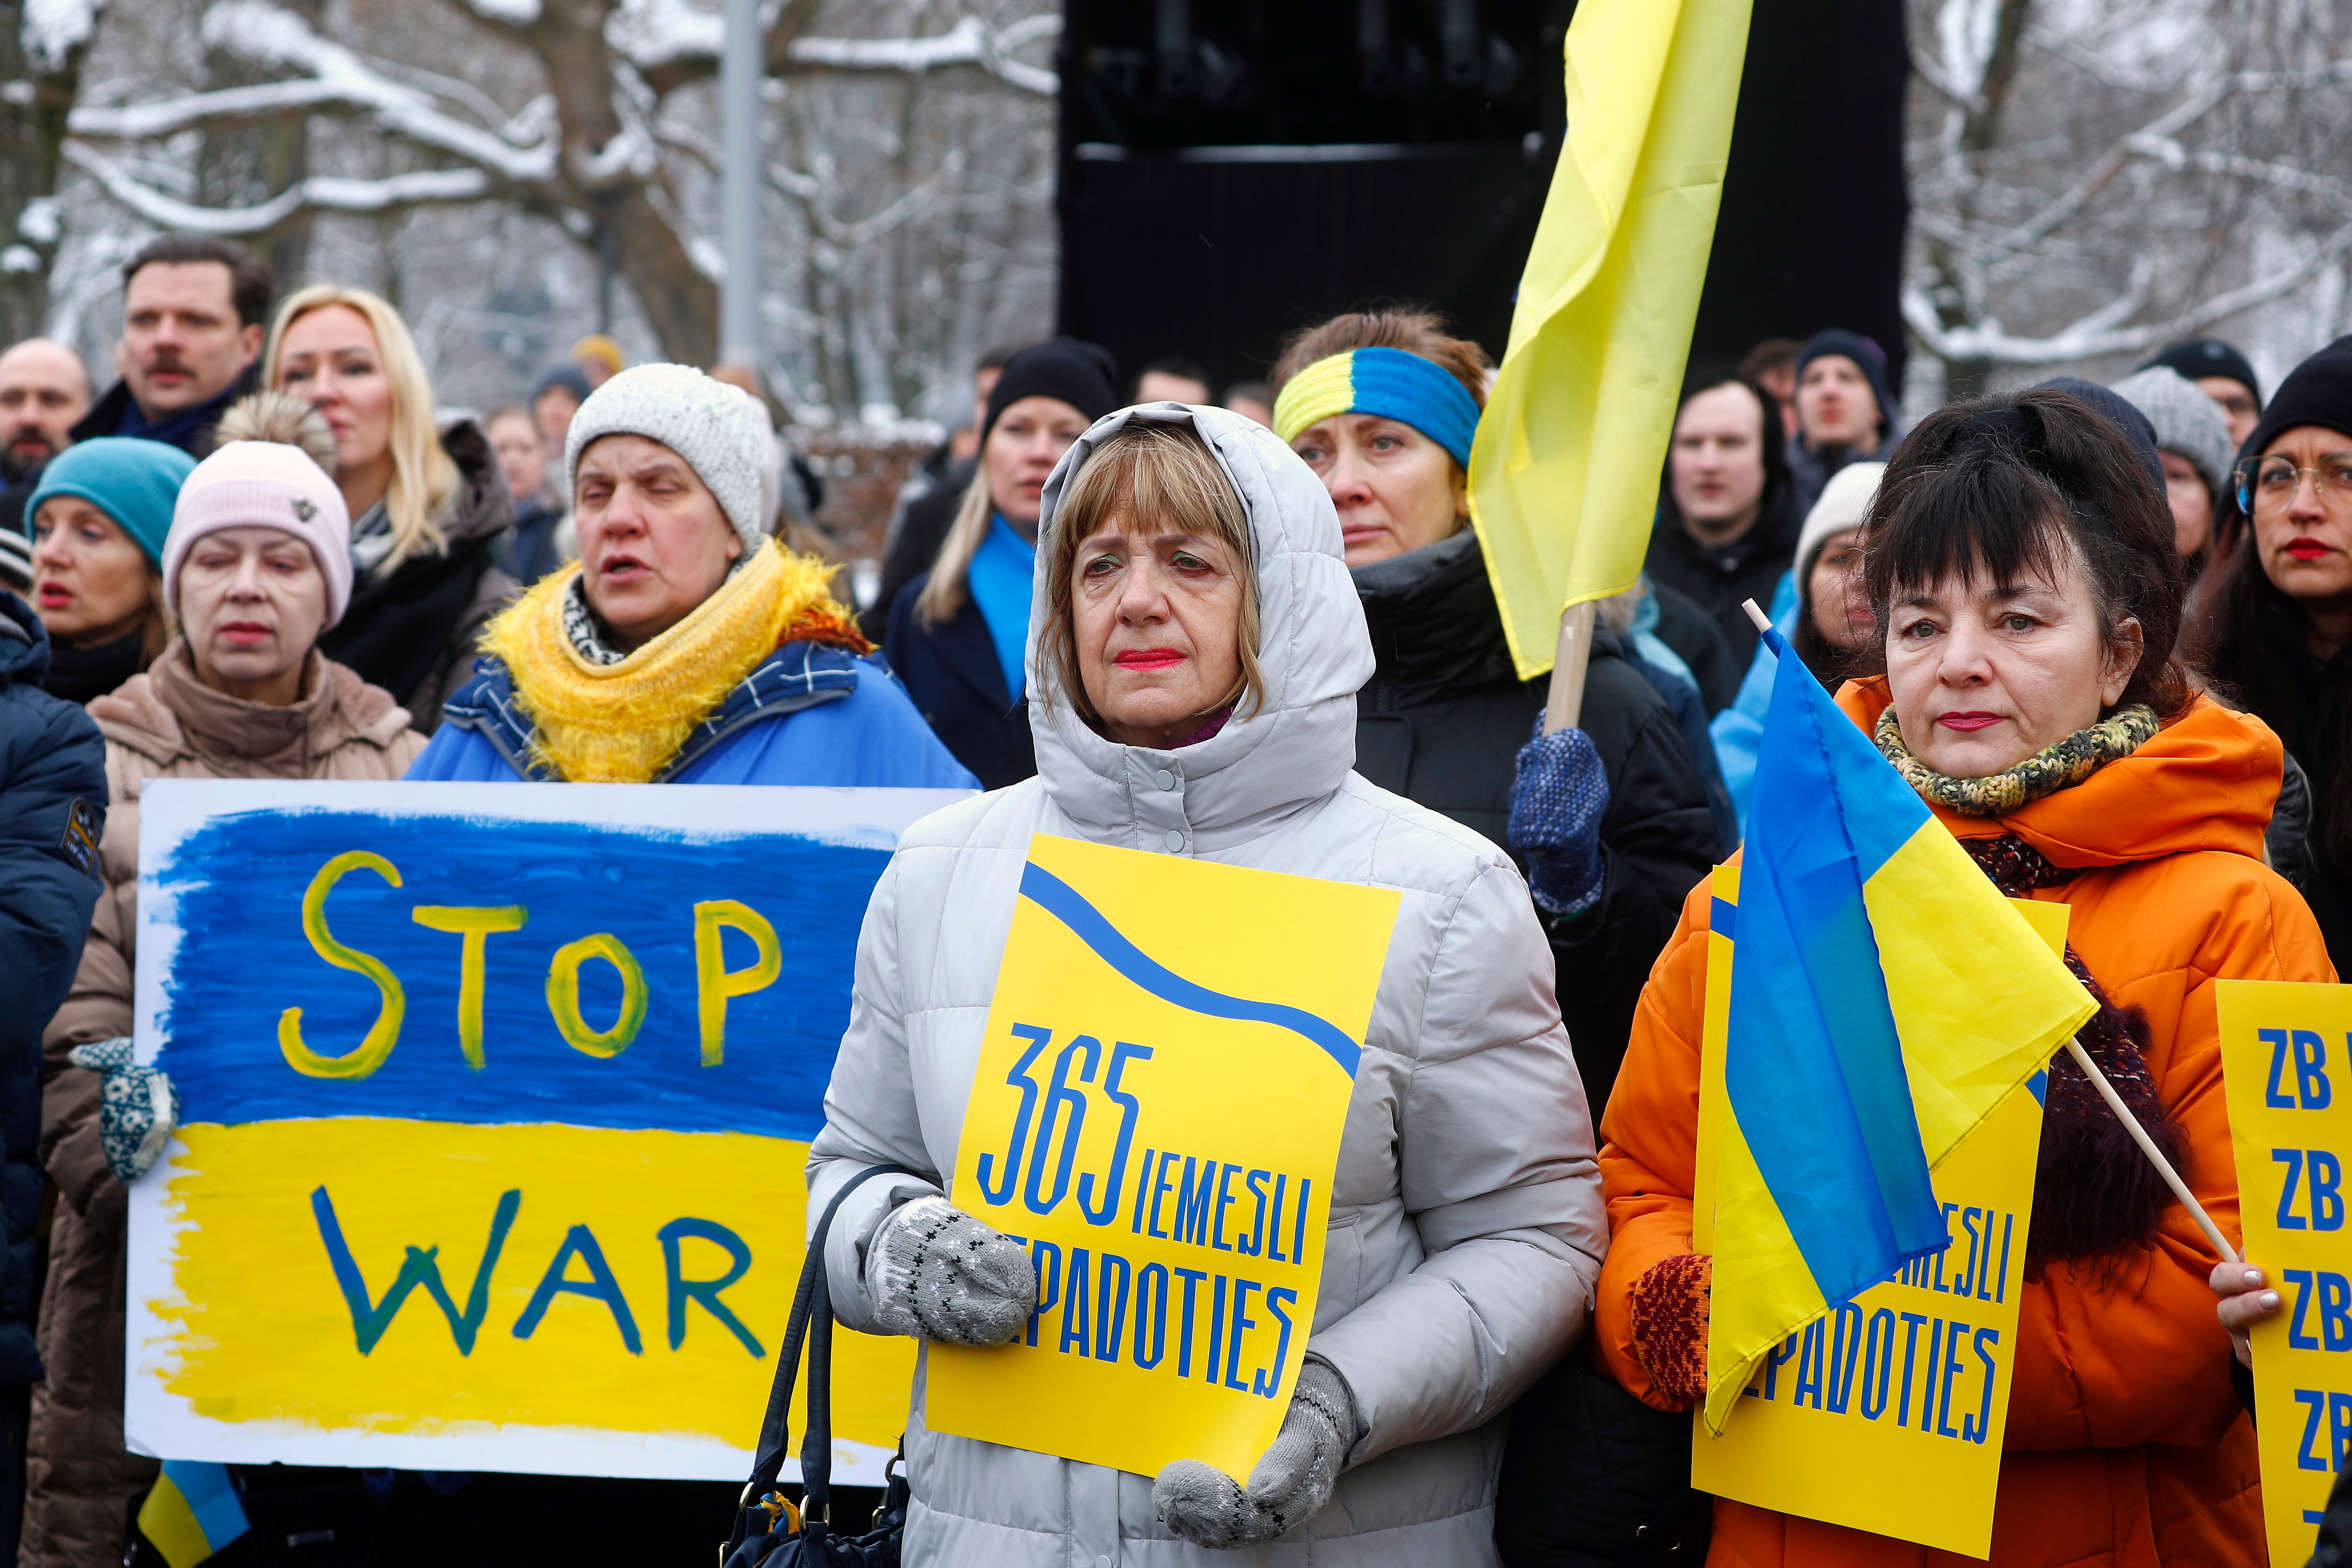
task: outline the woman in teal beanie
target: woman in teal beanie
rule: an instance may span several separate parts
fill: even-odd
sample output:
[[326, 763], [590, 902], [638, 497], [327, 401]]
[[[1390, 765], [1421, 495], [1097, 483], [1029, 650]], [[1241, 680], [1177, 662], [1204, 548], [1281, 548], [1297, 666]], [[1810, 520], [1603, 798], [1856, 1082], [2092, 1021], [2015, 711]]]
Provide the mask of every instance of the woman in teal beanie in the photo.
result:
[[46, 466], [26, 508], [32, 535], [35, 608], [51, 637], [52, 658], [45, 688], [54, 695], [81, 703], [104, 695], [148, 667], [173, 635], [161, 575], [161, 556], [181, 485], [194, 467], [194, 459], [176, 447], [143, 439], [108, 437], [74, 445]]

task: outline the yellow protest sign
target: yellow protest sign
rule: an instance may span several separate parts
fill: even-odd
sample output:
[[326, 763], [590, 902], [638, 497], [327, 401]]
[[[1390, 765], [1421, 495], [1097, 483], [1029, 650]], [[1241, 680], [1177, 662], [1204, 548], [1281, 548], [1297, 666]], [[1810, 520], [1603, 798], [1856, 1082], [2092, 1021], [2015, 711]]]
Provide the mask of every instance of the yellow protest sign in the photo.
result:
[[[1913, 1264], [1795, 1331], [1759, 1359], [1722, 1436], [1711, 1438], [1694, 1415], [1692, 1485], [1721, 1497], [1980, 1558], [1989, 1554], [2014, 1355], [2041, 1121], [2041, 1076], [2007, 1100], [1932, 1173], [1953, 1247]], [[1694, 1248], [1711, 1248], [1714, 1186], [1710, 1136], [1725, 1118], [1722, 1061], [1733, 942], [1710, 931], [1708, 993], [1702, 1050], [1699, 1152], [1695, 1173]], [[2063, 949], [2065, 905], [2017, 901], [2053, 948]], [[1717, 868], [1715, 899], [1737, 908], [1738, 868]]]
[[2219, 1021], [2246, 1256], [2281, 1293], [2284, 1310], [2252, 1331], [2256, 1426], [2270, 1562], [2299, 1563], [2308, 1556], [2335, 1475], [2352, 1461], [2352, 1247], [2346, 1237], [2345, 1164], [2352, 1156], [2352, 986], [2225, 980], [2218, 987]]
[[1037, 836], [1033, 838], [963, 1126], [950, 1194], [958, 1206], [1030, 1245], [1039, 1271], [1040, 1300], [1025, 1335], [993, 1350], [929, 1347], [926, 1417], [932, 1428], [1147, 1475], [1187, 1457], [1243, 1478], [1278, 1433], [1314, 1321], [1332, 1180], [1356, 1067], [1402, 898], [1397, 892]]

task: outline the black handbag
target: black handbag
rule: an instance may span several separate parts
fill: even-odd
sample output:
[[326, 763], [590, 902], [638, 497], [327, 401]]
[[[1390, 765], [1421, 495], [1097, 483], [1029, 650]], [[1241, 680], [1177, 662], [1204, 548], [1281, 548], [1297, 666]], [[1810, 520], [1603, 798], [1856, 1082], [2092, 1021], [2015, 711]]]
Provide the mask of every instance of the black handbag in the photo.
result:
[[1690, 1486], [1691, 1416], [1656, 1410], [1587, 1363], [1581, 1350], [1573, 1350], [1513, 1405], [1496, 1502], [1496, 1541], [1506, 1568], [1612, 1568], [1638, 1564], [1696, 1565], [1706, 1558], [1711, 1531], [1713, 1499]]
[[[908, 1498], [901, 1451], [889, 1465], [887, 1492], [865, 1534], [835, 1535], [830, 1514], [830, 1349], [834, 1321], [824, 1260], [826, 1237], [835, 1213], [848, 1194], [872, 1176], [919, 1173], [887, 1163], [859, 1172], [835, 1194], [814, 1230], [782, 1342], [751, 1475], [740, 1498], [731, 1534], [720, 1550], [722, 1568], [898, 1568]], [[808, 1352], [807, 1426], [801, 1453], [803, 1500], [795, 1507], [778, 1490], [778, 1479], [789, 1443], [789, 1405], [804, 1342]]]

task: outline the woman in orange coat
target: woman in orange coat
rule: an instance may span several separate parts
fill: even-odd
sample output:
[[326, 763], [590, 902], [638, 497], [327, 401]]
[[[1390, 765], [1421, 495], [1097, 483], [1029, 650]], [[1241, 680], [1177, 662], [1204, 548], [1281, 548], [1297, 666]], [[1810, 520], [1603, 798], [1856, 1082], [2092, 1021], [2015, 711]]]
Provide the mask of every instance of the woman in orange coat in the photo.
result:
[[[2183, 591], [2159, 477], [2118, 429], [2063, 393], [2041, 390], [1960, 404], [1925, 421], [1890, 463], [1869, 521], [1867, 587], [1884, 635], [1885, 675], [1846, 685], [1837, 699], [2005, 892], [2071, 905], [2069, 964], [2103, 1006], [2080, 1037], [2227, 1234], [2237, 1230], [2237, 1194], [2221, 1078], [2214, 981], [2334, 979], [2319, 931], [2299, 895], [2260, 860], [2282, 770], [2280, 743], [2261, 721], [2195, 696], [2171, 657]], [[2218, 1258], [2066, 1054], [2052, 1062], [1992, 1547], [1995, 1568], [2260, 1563], [2263, 1548], [2253, 1436], [2231, 1385], [2231, 1350], [2206, 1281]], [[1596, 1301], [1598, 1340], [1614, 1374], [1654, 1406], [1687, 1409], [1703, 1392], [1709, 1263], [1692, 1255], [1690, 1219], [1709, 897], [1702, 886], [1650, 978], [1603, 1129], [1602, 1167], [1613, 1236]], [[1917, 1545], [1720, 1500], [1709, 1563], [1751, 1568], [1897, 1568], [1968, 1561]]]

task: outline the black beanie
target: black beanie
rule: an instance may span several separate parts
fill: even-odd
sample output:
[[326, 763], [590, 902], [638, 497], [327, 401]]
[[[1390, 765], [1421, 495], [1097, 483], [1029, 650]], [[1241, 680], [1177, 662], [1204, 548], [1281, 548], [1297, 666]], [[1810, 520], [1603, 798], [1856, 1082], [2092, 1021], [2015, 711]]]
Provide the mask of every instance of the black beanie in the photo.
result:
[[2038, 384], [2038, 389], [2054, 390], [2069, 395], [2116, 426], [2129, 441], [2152, 477], [2160, 495], [2168, 488], [2153, 423], [2144, 411], [2113, 389], [2071, 376], [2061, 376]]
[[2173, 344], [2135, 369], [2168, 368], [2192, 382], [2207, 377], [2223, 377], [2236, 381], [2247, 388], [2258, 410], [2264, 405], [2258, 378], [2250, 362], [2236, 347], [2216, 339], [2195, 339]]
[[1003, 410], [1015, 401], [1035, 395], [1057, 399], [1078, 410], [1090, 424], [1121, 405], [1115, 363], [1108, 351], [1095, 344], [1069, 338], [1053, 338], [1023, 350], [1007, 359], [989, 397], [979, 436], [982, 446]]
[[1901, 434], [1902, 423], [1899, 403], [1893, 389], [1885, 353], [1871, 339], [1843, 329], [1826, 329], [1813, 334], [1801, 348], [1794, 377], [1801, 384], [1807, 366], [1816, 359], [1833, 355], [1845, 357], [1856, 364], [1871, 385], [1879, 406], [1881, 440]]
[[2281, 384], [2255, 427], [2240, 449], [2239, 459], [2260, 454], [2279, 433], [2300, 426], [2319, 426], [2352, 436], [2352, 335], [2336, 340], [2299, 363]]

